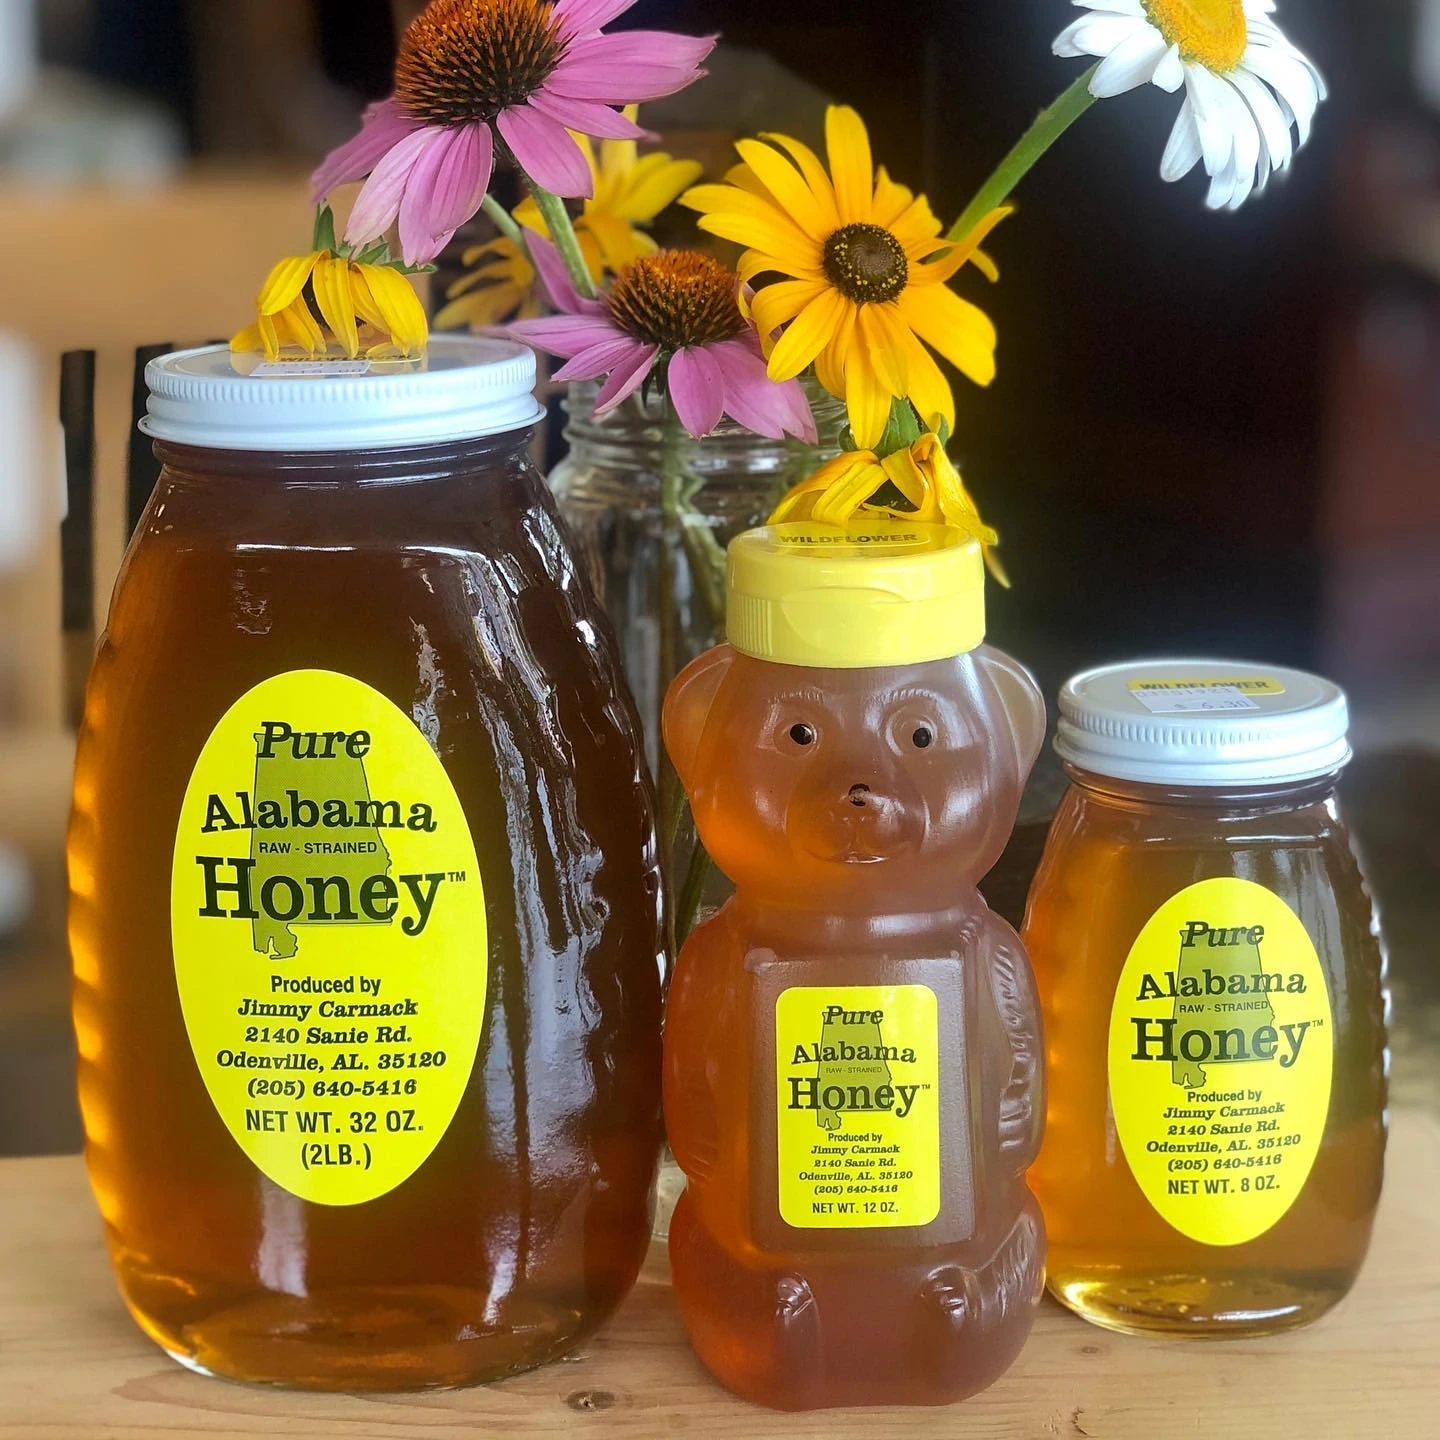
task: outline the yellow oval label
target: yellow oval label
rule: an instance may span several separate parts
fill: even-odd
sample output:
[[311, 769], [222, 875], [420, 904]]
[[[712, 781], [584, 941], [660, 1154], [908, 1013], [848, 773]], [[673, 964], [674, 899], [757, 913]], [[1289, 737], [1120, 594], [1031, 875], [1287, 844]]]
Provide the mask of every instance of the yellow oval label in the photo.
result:
[[1151, 1205], [1177, 1231], [1203, 1244], [1238, 1245], [1264, 1234], [1284, 1216], [1307, 1182], [1328, 1118], [1333, 1066], [1332, 1014], [1327, 987], [1314, 945], [1299, 918], [1276, 894], [1249, 880], [1218, 878], [1194, 884], [1170, 898], [1150, 917], [1131, 949], [1116, 989], [1110, 1022], [1108, 1067], [1111, 1103], [1117, 1131], [1130, 1169]]
[[232, 705], [209, 736], [192, 772], [181, 810], [172, 865], [171, 932], [179, 998], [198, 1067], [220, 1117], [246, 1155], [276, 1184], [308, 1201], [337, 1205], [361, 1204], [398, 1186], [421, 1166], [445, 1134], [471, 1076], [485, 1015], [489, 959], [483, 885], [466, 817], [442, 764], [413, 721], [384, 695], [353, 677], [321, 669], [280, 674], [255, 686]]

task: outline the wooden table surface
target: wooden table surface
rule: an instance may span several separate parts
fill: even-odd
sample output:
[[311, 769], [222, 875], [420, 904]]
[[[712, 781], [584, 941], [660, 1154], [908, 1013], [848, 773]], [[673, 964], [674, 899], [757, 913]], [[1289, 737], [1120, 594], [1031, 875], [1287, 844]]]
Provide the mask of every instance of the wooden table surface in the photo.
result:
[[1331, 1440], [1411, 1440], [1440, 1434], [1440, 1127], [1413, 1111], [1395, 1118], [1384, 1203], [1370, 1260], [1355, 1293], [1328, 1318], [1306, 1330], [1266, 1340], [1219, 1342], [1131, 1339], [1096, 1330], [1049, 1303], [1018, 1366], [983, 1396], [948, 1410], [831, 1411], [799, 1416], [776, 1415], [737, 1401], [710, 1382], [686, 1346], [668, 1291], [663, 1251], [657, 1247], [633, 1296], [603, 1333], [570, 1359], [492, 1388], [379, 1397], [319, 1396], [239, 1386], [190, 1374], [168, 1360], [135, 1330], [115, 1294], [81, 1163], [73, 1157], [0, 1161], [0, 1437], [46, 1440], [204, 1436], [332, 1437], [343, 1440], [453, 1440], [459, 1437], [620, 1436], [635, 1440], [689, 1433], [709, 1440], [836, 1437], [946, 1437], [951, 1440], [1064, 1440], [1069, 1437], [1139, 1440]]

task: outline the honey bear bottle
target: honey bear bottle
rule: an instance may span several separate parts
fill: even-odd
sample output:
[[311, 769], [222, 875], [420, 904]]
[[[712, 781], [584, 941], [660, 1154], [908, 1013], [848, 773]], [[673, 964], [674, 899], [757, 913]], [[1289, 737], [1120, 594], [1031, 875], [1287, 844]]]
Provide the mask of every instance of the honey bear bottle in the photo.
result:
[[1031, 676], [1016, 662], [984, 645], [983, 565], [977, 543], [955, 529], [867, 517], [845, 529], [806, 522], [747, 532], [730, 547], [728, 643], [703, 655], [675, 680], [664, 711], [665, 739], [708, 852], [737, 886], [733, 899], [685, 943], [671, 986], [664, 1048], [666, 1116], [673, 1150], [689, 1181], [671, 1223], [670, 1250], [676, 1299], [697, 1354], [723, 1383], [746, 1398], [781, 1409], [957, 1401], [991, 1384], [1014, 1360], [1029, 1333], [1043, 1284], [1044, 1228], [1024, 1175], [1036, 1153], [1044, 1108], [1038, 1009], [1030, 964], [1013, 930], [986, 908], [975, 887], [1001, 854], [1044, 732], [1044, 704]]

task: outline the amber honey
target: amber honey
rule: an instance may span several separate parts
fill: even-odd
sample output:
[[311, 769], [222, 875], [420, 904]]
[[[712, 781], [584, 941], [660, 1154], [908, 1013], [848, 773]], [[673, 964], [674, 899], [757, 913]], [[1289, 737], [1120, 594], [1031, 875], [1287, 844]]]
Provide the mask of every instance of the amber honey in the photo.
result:
[[[1048, 1286], [1059, 1299], [1093, 1322], [1115, 1329], [1217, 1335], [1274, 1331], [1317, 1318], [1348, 1292], [1365, 1257], [1380, 1191], [1385, 1140], [1386, 1041], [1382, 959], [1370, 904], [1335, 797], [1339, 763], [1318, 776], [1267, 782], [1253, 772], [1223, 784], [1227, 754], [1237, 767], [1267, 723], [1260, 701], [1250, 710], [1126, 712], [1108, 724], [1113, 750], [1104, 757], [1074, 728], [1070, 748], [1096, 765], [1127, 768], [1122, 749], [1163, 731], [1176, 770], [1183, 770], [1187, 727], [1209, 726], [1203, 780], [1144, 783], [1069, 764], [1072, 786], [1054, 823], [1023, 927], [1043, 1002], [1049, 1085], [1046, 1137], [1031, 1176], [1050, 1235]], [[1299, 700], [1303, 676], [1213, 665], [1180, 670], [1182, 680], [1278, 673], [1288, 693], [1268, 702], [1273, 710]], [[1124, 1135], [1131, 1087], [1147, 1082], [1163, 1098]], [[1127, 703], [1113, 688], [1093, 705], [1105, 713]], [[1303, 768], [1303, 761], [1278, 757], [1273, 768]], [[1175, 662], [1134, 671], [1174, 674]], [[1150, 755], [1157, 781], [1167, 762]]]
[[665, 1100], [671, 1146], [688, 1179], [668, 1236], [677, 1307], [699, 1357], [720, 1381], [745, 1398], [779, 1408], [952, 1403], [984, 1389], [1012, 1364], [1028, 1336], [1042, 1292], [1045, 1235], [1024, 1175], [1036, 1152], [1043, 1099], [1038, 1018], [1028, 963], [1013, 931], [986, 907], [975, 886], [1002, 851], [1044, 730], [1044, 702], [1024, 667], [978, 642], [983, 625], [981, 556], [973, 539], [938, 527], [796, 525], [746, 533], [730, 547], [729, 644], [696, 659], [670, 687], [665, 737], [706, 846], [738, 892], [684, 944], [667, 1004]]
[[[609, 631], [572, 559], [521, 433], [459, 444], [326, 454], [258, 454], [163, 444], [164, 473], [126, 559], [88, 691], [69, 844], [76, 1021], [88, 1164], [124, 1300], [150, 1337], [191, 1368], [251, 1381], [340, 1389], [400, 1389], [493, 1379], [558, 1356], [614, 1311], [645, 1254], [658, 1141], [661, 918], [651, 804]], [[380, 734], [337, 719], [329, 737], [254, 728], [262, 760], [368, 764], [363, 829], [323, 826], [295, 785], [254, 847], [267, 856], [285, 835], [330, 848], [321, 915], [293, 908], [301, 882], [266, 881], [248, 858], [208, 901], [224, 914], [200, 934], [239, 935], [246, 999], [213, 1012], [221, 1040], [205, 1042], [186, 986], [225, 982], [232, 952], [183, 955], [172, 878], [191, 872], [182, 818], [202, 753], [236, 699], [277, 677], [336, 673], [406, 725], [454, 810], [390, 806]], [[379, 965], [359, 965], [360, 993], [304, 987], [320, 946], [401, 948], [380, 995], [398, 997], [383, 1021], [356, 1017]], [[403, 858], [428, 823], [474, 859], [410, 876]], [[483, 906], [450, 933], [443, 952], [403, 949], [435, 938], [463, 885], [483, 883]], [[471, 1050], [430, 1045], [425, 1026], [452, 1025], [463, 994], [485, 998], [463, 1022]], [[434, 1004], [403, 956], [433, 956], [454, 980]], [[264, 798], [214, 795], [236, 825]], [[233, 840], [212, 812], [206, 847]], [[254, 924], [228, 912], [249, 903]]]

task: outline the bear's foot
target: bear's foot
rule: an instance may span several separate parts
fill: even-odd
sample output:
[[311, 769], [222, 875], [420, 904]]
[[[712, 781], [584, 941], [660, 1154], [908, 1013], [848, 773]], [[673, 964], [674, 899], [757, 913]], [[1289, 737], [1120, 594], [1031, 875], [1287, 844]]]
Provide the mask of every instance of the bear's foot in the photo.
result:
[[945, 1263], [926, 1274], [915, 1303], [913, 1352], [917, 1375], [940, 1404], [975, 1394], [998, 1378], [1015, 1360], [1029, 1334], [1044, 1285], [1043, 1229], [1035, 1202], [1029, 1198], [1016, 1223], [989, 1261], [977, 1268]]
[[697, 1356], [725, 1386], [747, 1399], [779, 1409], [812, 1408], [823, 1403], [824, 1364], [819, 1307], [809, 1282], [788, 1270], [747, 1268], [730, 1255], [700, 1223], [686, 1193], [681, 1196], [671, 1223], [670, 1250], [676, 1300]]

